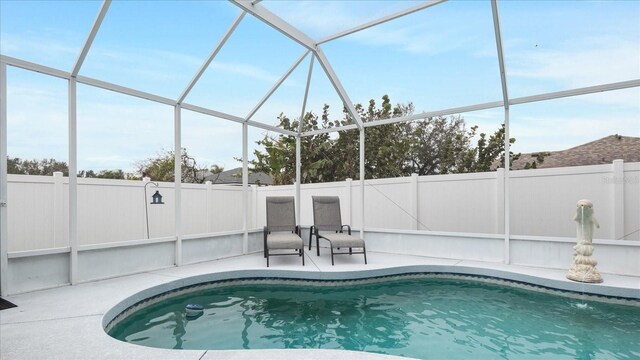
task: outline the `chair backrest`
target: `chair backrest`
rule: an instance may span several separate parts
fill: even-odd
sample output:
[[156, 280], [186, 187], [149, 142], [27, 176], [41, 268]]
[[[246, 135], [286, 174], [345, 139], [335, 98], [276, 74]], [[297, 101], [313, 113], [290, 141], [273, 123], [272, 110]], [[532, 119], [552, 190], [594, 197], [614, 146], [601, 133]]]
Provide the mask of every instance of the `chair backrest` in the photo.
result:
[[279, 197], [266, 197], [266, 208], [267, 226], [270, 231], [295, 231], [296, 224], [295, 215], [295, 204], [294, 197], [281, 196]]
[[340, 208], [340, 199], [336, 196], [312, 196], [313, 206], [314, 226], [320, 231], [340, 231], [342, 227], [342, 224]]

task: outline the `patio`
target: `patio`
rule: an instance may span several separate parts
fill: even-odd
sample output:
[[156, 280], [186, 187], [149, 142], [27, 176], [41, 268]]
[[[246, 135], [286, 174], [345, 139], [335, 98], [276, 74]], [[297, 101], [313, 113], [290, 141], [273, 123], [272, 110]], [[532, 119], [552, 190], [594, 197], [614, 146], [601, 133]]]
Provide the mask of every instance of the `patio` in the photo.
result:
[[[149, 2], [78, 2], [88, 31], [66, 62], [45, 53], [11, 52], [20, 42], [4, 34], [0, 70], [0, 295], [18, 306], [0, 312], [0, 357], [10, 359], [356, 359], [383, 359], [385, 355], [337, 350], [161, 350], [117, 341], [105, 334], [105, 324], [135, 301], [177, 286], [228, 278], [271, 277], [335, 280], [421, 272], [456, 274], [501, 279], [546, 292], [570, 291], [572, 297], [602, 296], [613, 302], [637, 305], [640, 297], [640, 163], [618, 160], [597, 165], [511, 171], [509, 156], [504, 156], [504, 167], [491, 172], [367, 179], [365, 129], [463, 114], [494, 128], [504, 125], [504, 153], [519, 151], [509, 140], [514, 135], [538, 147], [540, 139], [560, 141], [579, 133], [610, 131], [615, 123], [637, 135], [640, 78], [636, 62], [625, 68], [622, 60], [637, 59], [638, 41], [606, 42], [596, 30], [587, 43], [589, 52], [563, 58], [565, 44], [579, 44], [570, 35], [555, 43], [525, 43], [518, 36], [536, 31], [519, 24], [526, 16], [505, 23], [502, 14], [521, 14], [518, 2], [472, 2], [473, 11], [462, 14], [457, 7], [463, 3], [438, 0], [392, 6], [384, 16], [372, 11], [369, 19], [326, 34], [306, 32], [306, 18], [293, 16], [276, 1], [194, 2], [204, 8], [178, 20], [173, 32], [190, 30], [192, 17], [200, 16], [198, 25], [215, 23], [205, 37], [182, 35], [138, 57], [139, 46], [162, 38], [150, 30], [132, 42], [131, 59], [108, 46], [113, 39], [129, 42], [118, 30], [151, 28], [130, 20], [153, 11], [136, 8]], [[297, 257], [274, 257], [268, 270], [261, 252], [266, 196], [295, 196], [295, 216], [307, 243], [312, 195], [340, 196], [343, 220], [366, 240], [369, 264], [364, 266], [361, 256], [340, 256], [333, 267], [325, 247], [320, 258], [307, 248], [304, 268]], [[303, 138], [352, 131], [359, 146], [353, 155], [357, 176], [330, 183], [301, 184]], [[78, 171], [95, 159], [132, 159], [130, 144], [140, 142], [141, 154], [167, 145], [174, 152], [173, 179], [164, 182], [81, 178]], [[253, 130], [295, 138], [295, 182], [289, 185], [262, 187], [248, 185], [251, 144], [257, 140]], [[242, 186], [183, 183], [181, 163], [182, 149], [193, 144], [204, 158], [226, 151], [227, 138], [235, 138], [234, 148], [242, 153]], [[604, 283], [590, 284], [566, 280], [575, 241], [576, 200], [592, 199], [600, 225], [593, 244]], [[449, 63], [445, 43], [427, 51], [414, 43], [436, 32], [420, 27], [440, 19], [440, 13], [469, 23], [468, 33], [455, 33], [458, 40], [484, 35], [481, 46], [465, 51], [442, 72], [437, 65]], [[395, 85], [416, 81], [417, 113], [363, 121], [354, 103], [372, 96], [361, 91], [403, 92]], [[68, 161], [68, 177], [57, 171], [49, 176], [7, 174], [11, 150], [26, 151], [42, 142], [46, 152], [58, 147], [62, 143], [62, 159]], [[274, 114], [284, 111], [281, 99], [296, 99], [285, 109], [299, 119], [329, 103], [349, 119], [342, 126], [291, 131], [273, 122]], [[375, 47], [408, 29], [419, 30], [389, 61], [359, 72], [345, 64], [357, 56], [367, 66], [386, 53]], [[418, 61], [415, 70], [373, 89], [361, 73], [379, 74], [409, 58]], [[250, 39], [257, 50], [249, 55], [259, 66], [227, 60], [223, 50], [245, 48]], [[20, 138], [40, 116], [48, 125], [39, 136]], [[163, 192], [165, 206], [147, 207], [151, 189]], [[345, 50], [354, 38], [373, 48], [372, 53]], [[37, 97], [51, 89], [47, 81], [56, 82], [63, 99]], [[321, 76], [327, 90], [311, 101], [316, 76]], [[492, 82], [468, 69], [469, 64], [479, 62]], [[405, 20], [403, 31], [375, 30]], [[167, 45], [197, 44], [198, 51], [162, 47]], [[630, 47], [630, 53], [609, 51], [611, 44]], [[27, 32], [49, 35], [47, 26], [35, 30], [26, 25]], [[413, 22], [406, 20], [432, 12], [435, 17]], [[614, 59], [624, 70], [606, 72]], [[569, 33], [569, 15], [557, 21]], [[50, 106], [39, 113], [29, 112], [43, 102]], [[476, 11], [483, 14], [482, 28], [475, 25]], [[593, 52], [598, 61], [577, 62]], [[264, 63], [276, 64], [271, 73], [260, 67]], [[546, 55], [554, 61], [533, 67]], [[211, 89], [222, 90], [215, 104]], [[221, 15], [222, 21], [211, 21], [207, 14]], [[22, 97], [30, 85], [35, 96]], [[257, 84], [255, 89], [243, 89], [241, 84]], [[180, 2], [160, 2], [172, 8]], [[69, 28], [59, 34], [78, 34]], [[31, 84], [30, 76], [42, 77]]]
[[169, 268], [121, 277], [11, 296], [6, 298], [19, 306], [0, 312], [0, 357], [8, 359], [192, 359], [252, 359], [256, 357], [263, 359], [325, 359], [329, 357], [339, 359], [371, 359], [396, 358], [364, 352], [350, 352], [331, 350], [271, 350], [223, 351], [167, 350], [143, 347], [121, 342], [110, 337], [103, 331], [103, 318], [106, 312], [123, 300], [145, 289], [190, 277], [200, 276], [200, 281], [227, 272], [233, 277], [275, 276], [301, 278], [340, 279], [387, 275], [409, 271], [457, 273], [495, 277], [556, 288], [576, 290], [580, 288], [593, 293], [640, 298], [640, 278], [603, 273], [605, 284], [578, 284], [565, 279], [566, 271], [474, 261], [465, 261], [373, 252], [369, 252], [369, 265], [361, 264], [361, 257], [340, 257], [335, 267], [331, 265], [325, 249], [322, 257], [317, 257], [313, 248], [305, 253], [307, 264], [303, 269], [296, 257], [281, 257], [273, 259], [271, 268], [267, 270], [261, 252], [220, 260]]

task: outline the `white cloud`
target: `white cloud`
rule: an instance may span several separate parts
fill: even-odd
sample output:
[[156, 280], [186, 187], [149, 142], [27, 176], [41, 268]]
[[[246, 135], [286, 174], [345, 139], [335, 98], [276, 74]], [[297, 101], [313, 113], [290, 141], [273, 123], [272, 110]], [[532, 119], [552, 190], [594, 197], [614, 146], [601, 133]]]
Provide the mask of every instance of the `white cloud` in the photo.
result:
[[[619, 39], [603, 38], [589, 38], [581, 40], [576, 40], [562, 49], [547, 49], [541, 48], [523, 51], [515, 47], [506, 53], [509, 67], [507, 71], [509, 76], [535, 80], [539, 85], [541, 80], [555, 82], [557, 87], [550, 91], [577, 88], [640, 78], [640, 47], [636, 42]], [[637, 106], [639, 100], [637, 96], [612, 92], [604, 96], [594, 97], [593, 100], [602, 103], [632, 106]]]
[[511, 136], [517, 139], [515, 147], [516, 151], [521, 152], [551, 151], [562, 150], [614, 134], [619, 134], [627, 136], [640, 136], [640, 119], [631, 117], [621, 117], [616, 114], [615, 119], [596, 115], [591, 116], [585, 115], [542, 115], [538, 116], [528, 115], [514, 117], [511, 122]]
[[54, 67], [61, 67], [60, 70], [71, 71], [63, 66], [71, 67], [76, 58], [79, 54], [81, 49], [79, 44], [75, 46], [71, 45], [75, 41], [70, 41], [71, 34], [61, 34], [52, 30], [50, 33], [43, 34], [41, 33], [29, 33], [17, 34], [4, 32], [0, 34], [0, 52], [4, 55], [12, 56]]
[[281, 75], [277, 75], [273, 74], [262, 68], [248, 64], [238, 63], [231, 63], [213, 61], [209, 68], [217, 69], [221, 71], [230, 72], [235, 74], [244, 76], [255, 80], [259, 80], [267, 82], [274, 83], [279, 79]]
[[346, 38], [347, 40], [358, 42], [368, 46], [382, 47], [394, 49], [406, 53], [420, 55], [435, 55], [442, 54], [462, 49], [474, 54], [480, 54], [484, 55], [486, 51], [476, 49], [483, 43], [475, 36], [469, 36], [465, 29], [454, 27], [436, 29], [436, 27], [432, 24], [422, 22], [409, 25], [392, 27], [386, 26], [374, 27], [354, 34]]
[[[309, 1], [283, 2], [264, 2], [265, 6], [290, 23], [311, 36], [315, 36], [317, 40], [363, 24], [368, 22], [411, 7], [416, 5], [416, 1], [397, 1], [393, 2], [385, 1]], [[434, 40], [424, 34], [437, 29], [424, 23], [407, 26], [398, 25], [398, 20], [383, 25], [383, 30], [378, 26], [347, 36], [348, 41], [361, 43], [370, 46], [396, 46], [399, 50], [414, 53], [428, 53], [444, 47], [449, 48], [450, 41], [438, 41], [437, 45]], [[444, 29], [438, 28], [438, 37]]]
[[265, 2], [264, 6], [275, 12], [276, 14], [301, 30], [313, 36], [324, 36], [332, 34], [360, 24], [366, 22], [361, 15], [355, 12], [349, 10], [348, 6], [343, 1], [332, 1], [312, 2], [304, 1], [288, 2], [283, 1], [281, 2]]

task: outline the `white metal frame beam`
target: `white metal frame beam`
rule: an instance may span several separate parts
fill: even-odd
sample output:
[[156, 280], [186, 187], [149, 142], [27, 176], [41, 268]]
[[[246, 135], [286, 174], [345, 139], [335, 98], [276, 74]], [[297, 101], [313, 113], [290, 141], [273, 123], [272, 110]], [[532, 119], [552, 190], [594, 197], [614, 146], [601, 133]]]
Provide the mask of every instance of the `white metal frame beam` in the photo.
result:
[[499, 13], [497, 0], [491, 0], [492, 14], [499, 67], [503, 97], [504, 115], [504, 126], [505, 130], [504, 141], [504, 189], [503, 199], [504, 219], [504, 236], [503, 259], [505, 264], [510, 264], [510, 120], [510, 113], [507, 80], [507, 76], [504, 58], [504, 51], [503, 47]]
[[78, 83], [89, 85], [99, 88], [116, 92], [152, 101], [163, 104], [171, 106], [175, 106], [177, 104], [175, 100], [145, 92], [122, 86], [107, 82], [83, 76], [78, 76], [77, 79]]
[[314, 130], [309, 131], [301, 134], [301, 136], [312, 136], [327, 133], [337, 132], [342, 131], [353, 130], [358, 129], [356, 125], [355, 124], [351, 124], [349, 125], [341, 126], [337, 127], [325, 128]]
[[69, 206], [69, 235], [70, 257], [70, 282], [72, 285], [77, 283], [78, 279], [78, 208], [77, 163], [77, 95], [77, 83], [75, 77], [70, 77], [68, 84], [68, 144], [69, 164], [68, 168], [69, 172], [68, 178]]
[[359, 116], [341, 83], [323, 52], [314, 40], [284, 20], [260, 5], [255, 5], [249, 0], [229, 0], [229, 1], [285, 35], [309, 50], [313, 51], [335, 89], [352, 117], [358, 128], [362, 128], [362, 121]]
[[103, 20], [106, 15], [112, 0], [103, 0], [101, 7], [91, 29], [80, 53], [71, 72], [71, 76], [77, 76], [84, 61], [101, 25]]
[[311, 51], [306, 50], [291, 66], [280, 78], [251, 111], [246, 115], [246, 120], [250, 120], [253, 116], [272, 95], [299, 65], [309, 53]]
[[180, 106], [184, 109], [219, 118], [235, 122], [242, 124], [245, 123], [256, 128], [260, 128], [265, 130], [272, 131], [286, 135], [296, 136], [298, 134], [292, 131], [283, 129], [273, 126], [250, 120], [246, 120], [240, 117], [235, 116], [213, 110], [190, 104], [185, 103]]
[[[640, 87], [640, 79], [610, 83], [573, 89], [534, 95], [509, 99], [509, 104], [514, 105], [574, 96], [631, 88]], [[381, 125], [399, 122], [403, 122], [437, 116], [442, 116], [501, 107], [504, 105], [504, 101], [491, 102], [447, 109], [433, 111], [401, 117], [378, 120], [363, 124], [364, 127]], [[172, 106], [176, 106], [176, 101], [171, 99], [84, 76], [78, 76], [77, 81], [84, 84]], [[64, 79], [70, 79], [71, 73], [4, 55], [0, 55], [0, 61], [8, 65]], [[182, 108], [228, 120], [242, 123], [246, 119], [214, 110], [190, 104], [184, 103]], [[311, 136], [324, 133], [356, 129], [356, 125], [345, 126], [326, 129], [320, 129], [302, 133], [301, 136]], [[249, 125], [287, 135], [295, 135], [297, 133], [257, 122], [247, 121]]]
[[240, 123], [246, 122], [244, 121], [246, 120], [240, 117], [224, 113], [206, 108], [191, 104], [184, 103], [180, 105], [184, 109], [215, 117], [235, 122]]
[[295, 198], [297, 203], [295, 207], [296, 211], [296, 218], [297, 224], [301, 225], [301, 131], [302, 131], [308, 96], [311, 81], [314, 59], [311, 55], [305, 90], [298, 127], [298, 132], [296, 135], [296, 176], [295, 189], [296, 193]]
[[[515, 105], [529, 103], [590, 94], [631, 88], [640, 87], [640, 79], [624, 81], [568, 90], [547, 93], [509, 99], [509, 105]], [[438, 116], [444, 116], [462, 113], [504, 107], [504, 101], [491, 102], [473, 105], [426, 112], [407, 116], [377, 120], [364, 123], [364, 127], [375, 126], [415, 120]], [[310, 131], [300, 134], [303, 136], [311, 136], [319, 134], [355, 129], [356, 125], [348, 125], [344, 126]]]
[[365, 168], [365, 127], [359, 129], [359, 158], [360, 188], [361, 217], [360, 236], [361, 239], [364, 239], [365, 219], [365, 175], [366, 177]]
[[72, 75], [68, 72], [35, 63], [16, 58], [4, 55], [0, 55], [0, 61], [8, 65], [26, 70], [28, 70], [59, 78], [68, 80]]
[[262, 6], [249, 0], [228, 0], [244, 11], [253, 15], [253, 16], [267, 24], [307, 49], [314, 51], [316, 48], [316, 44], [314, 40], [284, 20]]
[[216, 46], [211, 52], [205, 61], [198, 70], [192, 79], [181, 94], [176, 102], [179, 104], [181, 104], [197, 82], [204, 73], [210, 64], [214, 59], [240, 23], [246, 14], [243, 10], [232, 24], [227, 30], [219, 42]]
[[251, 120], [247, 120], [249, 121], [245, 121], [245, 123], [251, 126], [256, 128], [260, 128], [265, 130], [272, 131], [285, 135], [293, 136], [297, 136], [297, 133], [292, 131], [283, 129], [273, 126], [255, 121]]
[[[107, 82], [83, 76], [77, 76], [77, 82], [99, 88], [120, 93], [171, 106], [173, 107], [177, 104], [175, 100], [148, 93]], [[182, 103], [181, 107], [192, 111], [240, 123], [246, 122], [251, 126], [288, 135], [297, 135], [296, 132], [291, 131], [249, 120], [248, 122], [244, 118], [187, 103]], [[1, 56], [0, 61], [9, 65], [26, 70], [37, 72], [67, 80], [71, 78], [70, 73], [14, 58], [5, 56]]]
[[496, 43], [498, 60], [499, 64], [499, 68], [501, 80], [501, 84], [503, 97], [503, 101], [505, 109], [509, 109], [509, 101], [507, 81], [506, 70], [504, 58], [504, 52], [503, 48], [500, 21], [498, 10], [497, 0], [491, 0], [494, 29], [495, 39]]
[[248, 254], [248, 229], [249, 225], [248, 221], [249, 212], [248, 180], [248, 124], [243, 122], [242, 127], [242, 197], [242, 208], [243, 212], [242, 217], [243, 237], [242, 246], [242, 254]]
[[174, 191], [175, 195], [174, 211], [175, 237], [176, 235], [175, 252], [175, 257], [174, 261], [176, 266], [182, 266], [182, 242], [183, 238], [182, 219], [182, 165], [181, 122], [181, 106], [177, 103], [174, 108]]
[[417, 114], [400, 117], [377, 120], [365, 124], [365, 127], [396, 123], [428, 118], [432, 117], [443, 116], [462, 113], [487, 109], [496, 108], [503, 106], [503, 101], [498, 101], [496, 102], [492, 102], [460, 107], [446, 109], [421, 113]]
[[381, 18], [374, 20], [368, 22], [363, 24], [343, 31], [323, 38], [317, 42], [318, 45], [367, 29], [390, 21], [419, 11], [427, 8], [448, 1], [446, 0], [432, 0], [426, 2]]
[[313, 70], [314, 56], [310, 56], [310, 61], [306, 84], [300, 118], [298, 126], [298, 137], [301, 135], [303, 127], [304, 121], [304, 117], [306, 112], [306, 108], [308, 97], [311, 81]]
[[9, 293], [8, 284], [8, 232], [7, 177], [7, 142], [8, 138], [7, 131], [7, 98], [7, 67], [4, 62], [0, 62], [0, 296], [5, 296]]
[[624, 89], [636, 87], [640, 87], [640, 79], [604, 84], [573, 89], [528, 96], [509, 99], [509, 105], [514, 105], [534, 102], [557, 99], [560, 98], [578, 96], [583, 95]]
[[328, 77], [334, 88], [340, 97], [347, 109], [349, 113], [352, 117], [358, 129], [363, 128], [363, 123], [347, 93], [343, 87], [338, 77], [331, 66], [323, 51], [318, 47], [315, 51], [316, 58]]

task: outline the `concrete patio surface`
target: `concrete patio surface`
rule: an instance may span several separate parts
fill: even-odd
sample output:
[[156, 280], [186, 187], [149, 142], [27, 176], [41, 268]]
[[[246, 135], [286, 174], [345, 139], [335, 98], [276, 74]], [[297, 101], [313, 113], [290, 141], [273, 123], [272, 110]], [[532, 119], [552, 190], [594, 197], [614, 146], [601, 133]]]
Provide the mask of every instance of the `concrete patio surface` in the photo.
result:
[[195, 264], [168, 268], [110, 279], [14, 295], [6, 298], [18, 307], [0, 311], [0, 359], [187, 359], [191, 360], [208, 359], [370, 359], [395, 358], [377, 354], [351, 351], [302, 349], [298, 350], [172, 350], [143, 347], [115, 340], [106, 334], [103, 328], [103, 319], [110, 309], [144, 290], [196, 276], [200, 278], [213, 275], [223, 275], [227, 272], [241, 272], [255, 276], [289, 276], [293, 274], [301, 278], [358, 278], [416, 271], [473, 274], [503, 278], [549, 287], [613, 296], [640, 299], [640, 277], [603, 274], [604, 280], [603, 284], [582, 284], [569, 281], [565, 278], [566, 270], [538, 268], [481, 262], [368, 252], [369, 265], [364, 265], [362, 255], [336, 257], [336, 265], [332, 267], [330, 257], [324, 248], [322, 256], [317, 257], [314, 250], [305, 252], [306, 266], [302, 266], [299, 258], [294, 256], [275, 257], [271, 259], [271, 267], [267, 269], [262, 253], [258, 253]]

